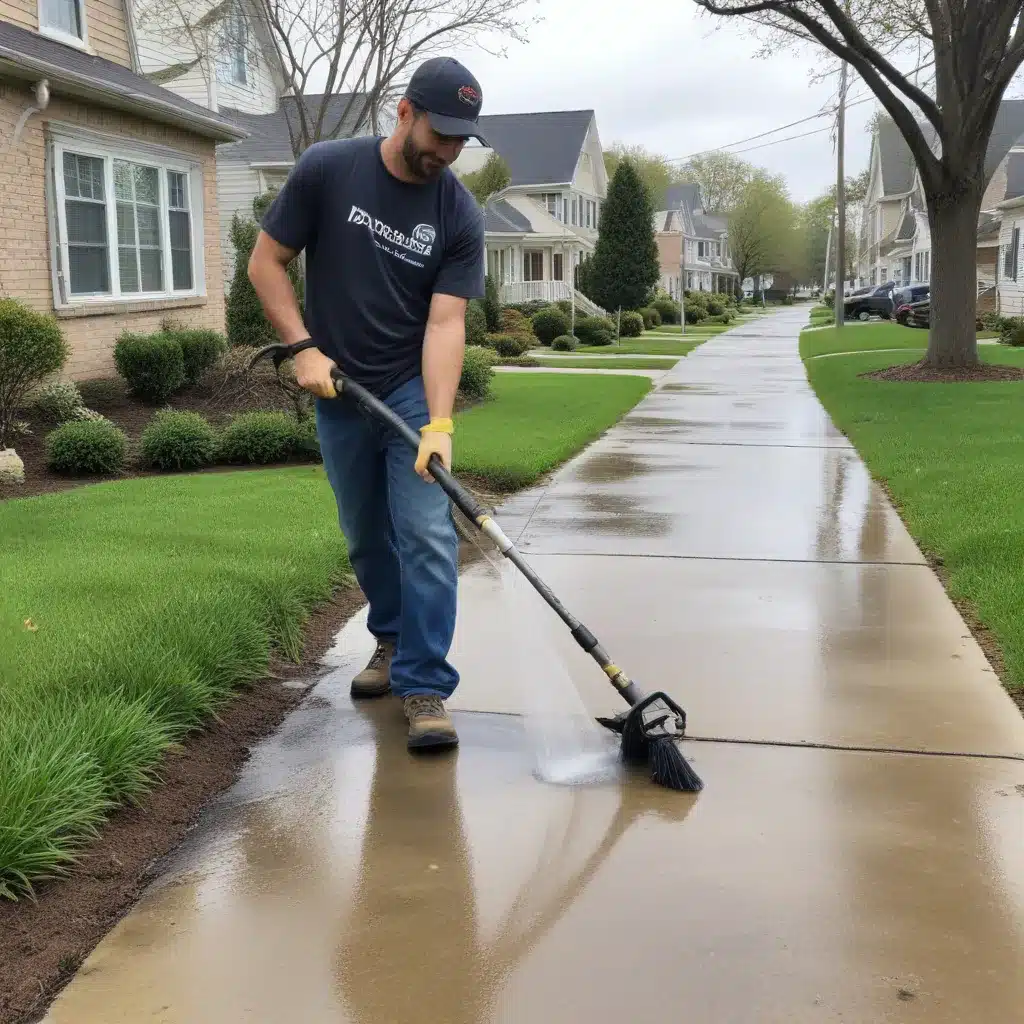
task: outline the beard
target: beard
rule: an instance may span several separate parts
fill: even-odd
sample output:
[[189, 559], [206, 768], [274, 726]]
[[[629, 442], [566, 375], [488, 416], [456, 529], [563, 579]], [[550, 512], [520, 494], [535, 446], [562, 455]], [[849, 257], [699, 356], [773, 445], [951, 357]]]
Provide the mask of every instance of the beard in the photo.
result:
[[402, 146], [402, 156], [410, 173], [424, 181], [430, 181], [438, 178], [444, 169], [445, 165], [431, 154], [416, 145], [411, 136], [407, 136]]

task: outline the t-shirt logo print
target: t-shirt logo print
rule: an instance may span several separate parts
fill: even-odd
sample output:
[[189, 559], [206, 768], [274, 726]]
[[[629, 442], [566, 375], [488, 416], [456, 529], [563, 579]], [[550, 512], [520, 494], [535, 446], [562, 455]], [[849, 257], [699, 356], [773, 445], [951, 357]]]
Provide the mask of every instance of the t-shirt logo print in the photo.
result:
[[431, 225], [423, 223], [416, 226], [413, 231], [412, 238], [416, 241], [431, 247], [436, 238], [436, 229]]
[[415, 228], [411, 237], [396, 229], [356, 205], [351, 205], [348, 222], [360, 226], [366, 226], [375, 237], [374, 241], [378, 246], [396, 257], [414, 265], [422, 267], [423, 263], [409, 257], [408, 252], [428, 257], [431, 255], [437, 231], [429, 224], [421, 224]]

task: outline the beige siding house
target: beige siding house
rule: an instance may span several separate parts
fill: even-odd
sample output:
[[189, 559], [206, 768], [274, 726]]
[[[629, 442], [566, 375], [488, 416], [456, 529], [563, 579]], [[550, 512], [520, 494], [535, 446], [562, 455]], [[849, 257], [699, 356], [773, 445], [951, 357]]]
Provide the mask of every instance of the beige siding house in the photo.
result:
[[[927, 209], [919, 172], [903, 136], [892, 120], [882, 117], [873, 137], [867, 196], [863, 207], [857, 267], [860, 286], [880, 285], [891, 281], [899, 286], [931, 283], [932, 247]], [[1006, 202], [1024, 193], [1024, 100], [1005, 100], [1001, 106], [988, 150], [986, 185], [978, 227], [977, 262], [978, 311], [992, 311], [1002, 304], [1000, 279], [1001, 260], [1005, 258], [1009, 237], [1000, 229]]]
[[169, 314], [190, 323], [223, 330], [224, 313], [216, 186], [216, 144], [245, 137], [240, 127], [151, 83], [138, 73], [136, 43], [120, 0], [31, 0], [31, 4], [4, 4], [3, 13], [11, 19], [0, 21], [0, 118], [5, 146], [0, 157], [0, 188], [4, 193], [0, 282], [4, 294], [22, 299], [40, 311], [55, 312], [73, 349], [67, 372], [77, 379], [113, 373], [112, 347], [121, 330], [151, 331]]

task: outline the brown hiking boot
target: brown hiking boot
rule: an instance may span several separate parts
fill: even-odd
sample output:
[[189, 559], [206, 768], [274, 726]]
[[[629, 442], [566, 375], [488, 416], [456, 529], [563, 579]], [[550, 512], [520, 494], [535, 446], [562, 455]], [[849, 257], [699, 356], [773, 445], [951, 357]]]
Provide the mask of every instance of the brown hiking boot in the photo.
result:
[[351, 685], [351, 693], [353, 697], [373, 697], [385, 695], [390, 689], [390, 667], [395, 645], [390, 641], [378, 640], [376, 649], [364, 669], [353, 678]]
[[416, 694], [404, 698], [404, 711], [409, 723], [408, 748], [415, 749], [450, 747], [459, 744], [455, 728], [440, 697], [424, 694]]

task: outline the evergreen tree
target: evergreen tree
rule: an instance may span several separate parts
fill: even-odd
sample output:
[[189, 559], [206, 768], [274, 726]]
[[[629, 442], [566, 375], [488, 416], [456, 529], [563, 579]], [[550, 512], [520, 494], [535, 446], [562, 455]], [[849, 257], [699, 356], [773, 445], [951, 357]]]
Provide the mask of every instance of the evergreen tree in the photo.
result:
[[645, 305], [661, 273], [653, 223], [653, 208], [649, 192], [630, 159], [621, 160], [610, 183], [607, 198], [603, 207], [598, 239], [588, 272], [594, 300], [608, 311], [638, 309]]

